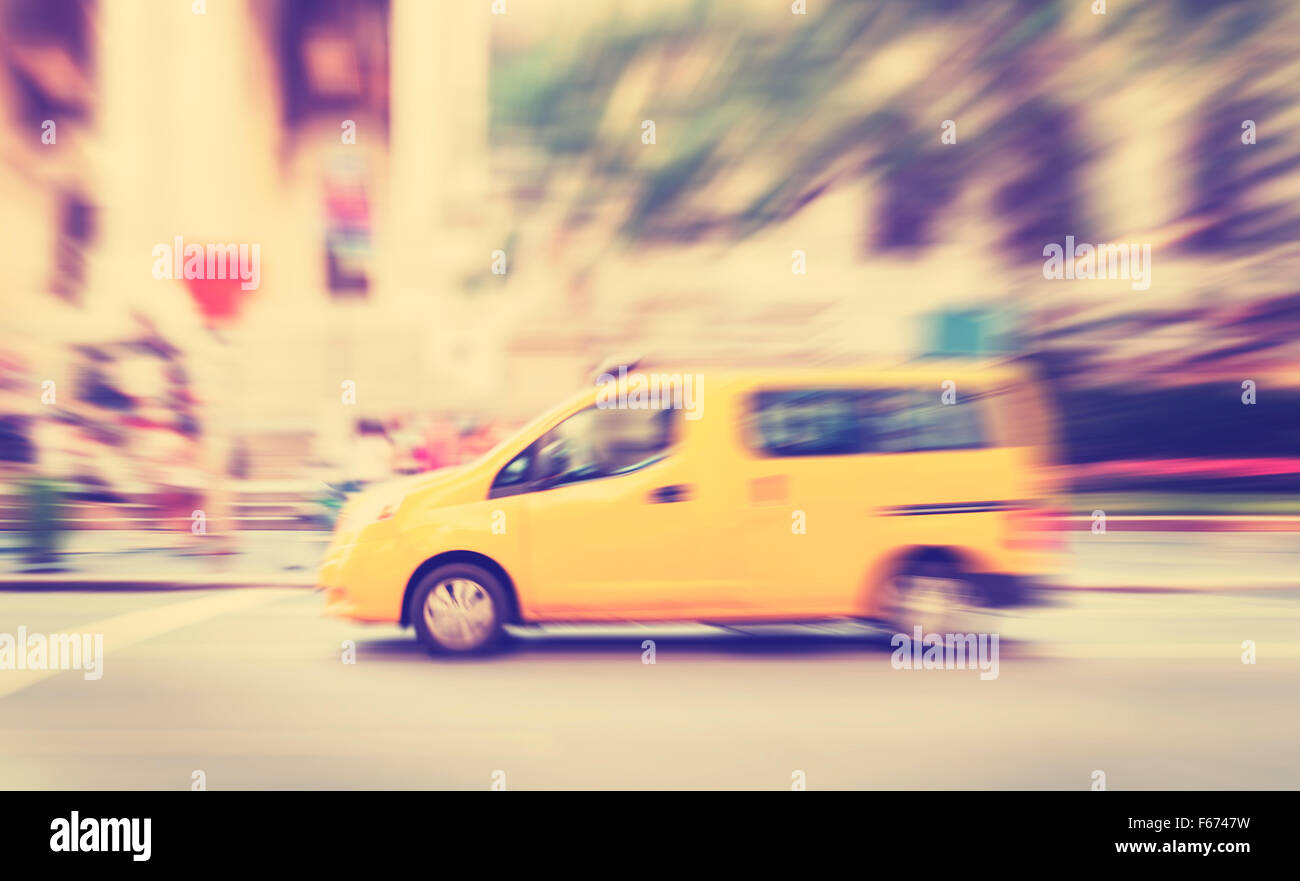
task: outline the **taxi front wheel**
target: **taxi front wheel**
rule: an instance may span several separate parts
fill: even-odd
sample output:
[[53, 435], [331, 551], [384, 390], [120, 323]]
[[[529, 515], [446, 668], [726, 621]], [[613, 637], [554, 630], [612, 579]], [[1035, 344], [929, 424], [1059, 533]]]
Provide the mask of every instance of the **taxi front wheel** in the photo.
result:
[[503, 588], [497, 579], [483, 568], [470, 564], [451, 563], [434, 569], [422, 579], [412, 599], [412, 618], [418, 640], [431, 652], [463, 654], [488, 651], [502, 636], [504, 614], [507, 607]]

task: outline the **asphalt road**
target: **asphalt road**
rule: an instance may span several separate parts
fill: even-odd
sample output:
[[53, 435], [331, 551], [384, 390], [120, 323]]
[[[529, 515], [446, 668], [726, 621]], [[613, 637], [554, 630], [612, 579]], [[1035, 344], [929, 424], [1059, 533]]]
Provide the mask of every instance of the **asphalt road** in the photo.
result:
[[[103, 678], [88, 681], [81, 671], [0, 670], [0, 789], [188, 789], [200, 770], [209, 789], [491, 788], [671, 788], [788, 789], [799, 770], [810, 788], [1007, 788], [1087, 790], [1100, 769], [1110, 789], [1293, 789], [1299, 787], [1300, 590], [1221, 594], [1061, 593], [1055, 603], [989, 621], [1001, 638], [997, 679], [982, 680], [976, 670], [898, 670], [886, 640], [834, 634], [727, 634], [693, 628], [600, 630], [520, 635], [500, 655], [476, 660], [433, 660], [398, 628], [358, 626], [321, 617], [321, 595], [294, 588], [197, 591], [0, 593], [0, 634], [78, 632], [104, 634]], [[1242, 663], [1244, 640], [1254, 640], [1258, 663]], [[643, 663], [643, 639], [655, 639], [655, 664]], [[356, 642], [356, 664], [343, 663], [345, 640]]]

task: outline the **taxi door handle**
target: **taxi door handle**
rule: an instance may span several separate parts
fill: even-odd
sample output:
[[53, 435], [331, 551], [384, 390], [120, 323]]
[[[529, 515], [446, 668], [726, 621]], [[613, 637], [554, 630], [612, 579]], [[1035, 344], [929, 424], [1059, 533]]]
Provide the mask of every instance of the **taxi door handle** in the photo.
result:
[[657, 487], [650, 492], [650, 503], [669, 503], [686, 501], [690, 499], [692, 486], [684, 484], [677, 484]]

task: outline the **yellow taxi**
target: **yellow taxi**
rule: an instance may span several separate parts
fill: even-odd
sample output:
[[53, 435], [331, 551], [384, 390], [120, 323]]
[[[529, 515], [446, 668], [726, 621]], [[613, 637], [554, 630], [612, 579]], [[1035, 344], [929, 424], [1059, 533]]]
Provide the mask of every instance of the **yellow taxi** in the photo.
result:
[[1051, 432], [1040, 394], [1026, 376], [1008, 367], [937, 363], [921, 367], [691, 372], [621, 368], [539, 418], [472, 464], [417, 476], [362, 492], [345, 507], [318, 576], [330, 616], [414, 626], [417, 638], [432, 651], [473, 653], [493, 646], [508, 625], [562, 622], [789, 622], [842, 618], [865, 619], [896, 628], [941, 630], [967, 610], [1017, 602], [1025, 582], [1053, 571], [1055, 556], [1031, 522], [1044, 501]]

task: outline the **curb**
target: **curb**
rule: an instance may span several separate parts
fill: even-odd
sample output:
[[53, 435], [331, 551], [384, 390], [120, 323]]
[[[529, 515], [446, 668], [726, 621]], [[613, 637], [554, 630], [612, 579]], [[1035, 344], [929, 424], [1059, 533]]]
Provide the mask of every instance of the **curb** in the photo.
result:
[[253, 588], [264, 587], [313, 589], [317, 586], [314, 575], [301, 575], [267, 574], [263, 576], [211, 574], [177, 577], [148, 577], [110, 576], [69, 573], [7, 573], [0, 576], [0, 589], [29, 587], [34, 589], [57, 588], [87, 588], [165, 590], [187, 590], [213, 588]]

